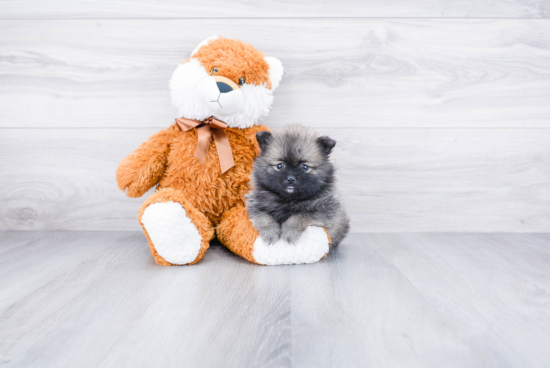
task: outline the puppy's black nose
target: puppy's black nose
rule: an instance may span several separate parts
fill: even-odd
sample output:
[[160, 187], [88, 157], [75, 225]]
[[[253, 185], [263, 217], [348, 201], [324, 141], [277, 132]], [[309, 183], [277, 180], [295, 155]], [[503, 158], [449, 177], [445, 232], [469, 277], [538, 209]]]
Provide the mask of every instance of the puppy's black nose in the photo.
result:
[[297, 180], [296, 179], [294, 176], [288, 176], [290, 177], [286, 177], [288, 178], [286, 179], [288, 183], [292, 184], [293, 183]]
[[216, 82], [219, 90], [222, 94], [223, 93], [231, 92], [233, 89], [231, 86], [223, 82]]

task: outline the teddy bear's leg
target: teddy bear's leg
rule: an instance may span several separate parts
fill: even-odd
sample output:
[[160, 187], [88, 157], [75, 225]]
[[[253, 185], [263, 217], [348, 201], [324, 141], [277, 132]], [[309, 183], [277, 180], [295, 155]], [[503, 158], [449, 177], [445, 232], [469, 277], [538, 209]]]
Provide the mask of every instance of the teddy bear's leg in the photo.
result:
[[217, 228], [217, 236], [221, 243], [234, 253], [252, 262], [265, 265], [297, 264], [308, 263], [315, 263], [327, 255], [329, 251], [330, 238], [324, 228], [313, 226], [308, 227], [296, 244], [290, 244], [281, 239], [273, 244], [269, 245], [260, 237], [257, 231], [253, 226], [248, 217], [245, 207], [240, 206], [232, 209], [225, 214]]
[[151, 252], [157, 264], [166, 266], [173, 265], [193, 264], [199, 261], [204, 255], [209, 246], [209, 242], [214, 238], [214, 227], [204, 214], [200, 212], [189, 203], [182, 192], [169, 188], [165, 188], [158, 191], [149, 197], [140, 208], [138, 219], [149, 242]]

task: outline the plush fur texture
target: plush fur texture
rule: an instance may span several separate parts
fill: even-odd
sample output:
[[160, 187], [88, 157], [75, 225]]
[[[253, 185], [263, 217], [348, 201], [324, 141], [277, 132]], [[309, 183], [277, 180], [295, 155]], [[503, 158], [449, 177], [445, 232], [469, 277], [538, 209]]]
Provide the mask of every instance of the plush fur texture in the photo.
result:
[[137, 215], [155, 261], [160, 265], [195, 264], [203, 258], [215, 233], [223, 244], [236, 254], [254, 263], [274, 264], [308, 263], [317, 261], [328, 252], [329, 237], [319, 228], [309, 230], [300, 239], [304, 247], [293, 246], [282, 241], [278, 249], [270, 249], [249, 220], [244, 205], [244, 196], [250, 189], [250, 176], [254, 159], [261, 153], [256, 137], [257, 133], [267, 130], [264, 126], [256, 125], [259, 119], [268, 114], [273, 98], [273, 91], [278, 85], [283, 73], [282, 65], [277, 59], [268, 57], [241, 41], [213, 37], [201, 43], [190, 58], [176, 69], [170, 83], [173, 104], [178, 108], [178, 117], [203, 120], [213, 115], [228, 124], [226, 131], [236, 165], [225, 173], [221, 173], [215, 142], [211, 140], [204, 166], [195, 157], [197, 142], [197, 128], [182, 133], [176, 124], [153, 135], [120, 163], [116, 174], [118, 186], [131, 197], [140, 197], [155, 185], [158, 190], [146, 200]]
[[[273, 100], [273, 92], [279, 84], [283, 74], [283, 68], [281, 62], [273, 57], [265, 57], [264, 54], [242, 41], [213, 36], [203, 42], [184, 63], [178, 66], [171, 79], [170, 85], [172, 104], [178, 109], [178, 117], [183, 117], [191, 119], [203, 120], [213, 115], [226, 123], [231, 127], [242, 128], [248, 128], [256, 124], [269, 113]], [[238, 85], [242, 77], [245, 83], [237, 89], [227, 93], [221, 93], [211, 88], [208, 82], [215, 76], [226, 77]], [[242, 99], [243, 103], [236, 112], [233, 104]], [[238, 98], [231, 95], [243, 95]], [[218, 99], [223, 107], [217, 103]]]
[[309, 226], [318, 226], [326, 228], [334, 246], [338, 245], [349, 230], [349, 220], [335, 189], [334, 167], [329, 156], [336, 142], [328, 137], [320, 137], [313, 130], [297, 125], [288, 127], [274, 133], [265, 131], [257, 133], [257, 138], [262, 150], [261, 156], [254, 162], [253, 177], [253, 189], [246, 197], [249, 217], [262, 238], [269, 244], [275, 243], [281, 239], [288, 243], [296, 243]]
[[182, 205], [177, 202], [167, 201], [169, 202], [155, 203], [146, 208], [141, 218], [141, 222], [155, 246], [157, 253], [168, 262], [175, 264], [187, 264], [196, 260], [201, 250], [202, 237], [197, 228], [191, 221]]
[[212, 38], [195, 53], [191, 57], [197, 59], [206, 71], [210, 71], [215, 68], [219, 69], [216, 75], [220, 75], [228, 78], [237, 83], [241, 77], [245, 79], [247, 84], [256, 85], [264, 85], [270, 90], [272, 85], [269, 75], [269, 65], [265, 58], [264, 54], [250, 45], [238, 40], [233, 40], [221, 37]]
[[244, 205], [242, 206], [237, 206], [226, 213], [224, 215], [216, 230], [218, 240], [228, 248], [229, 250], [253, 263], [258, 263], [253, 256], [254, 250], [254, 244], [258, 236], [258, 232], [250, 222]]
[[226, 174], [221, 174], [215, 142], [211, 140], [204, 167], [194, 155], [197, 145], [197, 133], [195, 128], [186, 132], [181, 132], [175, 123], [168, 128], [154, 135], [120, 163], [117, 172], [117, 180], [120, 189], [125, 190], [130, 197], [139, 197], [156, 184], [159, 189], [170, 188], [185, 194], [185, 198], [187, 202], [206, 216], [211, 223], [217, 225], [225, 212], [238, 205], [244, 205], [244, 195], [250, 190], [249, 181], [254, 159], [259, 153], [259, 148], [257, 144], [255, 134], [268, 128], [260, 125], [245, 129], [235, 128], [229, 128], [225, 130], [230, 142], [235, 162], [235, 167], [231, 168]]
[[249, 220], [245, 206], [237, 206], [225, 214], [216, 230], [218, 239], [234, 253], [254, 263], [266, 265], [300, 264], [317, 262], [328, 254], [329, 250], [330, 238], [325, 229], [313, 226], [308, 228], [301, 238], [298, 245], [290, 244], [282, 240], [272, 245], [267, 244], [259, 235], [257, 231]]
[[[176, 124], [153, 135], [120, 163], [116, 175], [118, 187], [131, 197], [139, 197], [156, 185], [158, 190], [146, 200], [139, 211], [138, 219], [148, 240], [155, 261], [160, 265], [193, 264], [202, 259], [216, 230], [221, 241], [233, 252], [253, 262], [253, 246], [258, 234], [249, 221], [244, 210], [244, 196], [250, 189], [249, 179], [254, 159], [259, 155], [260, 150], [256, 140], [256, 133], [268, 129], [256, 123], [260, 118], [268, 114], [273, 98], [273, 92], [282, 77], [282, 66], [276, 59], [264, 57], [262, 53], [241, 41], [214, 36], [200, 44], [191, 57], [176, 69], [170, 83], [173, 104], [178, 108], [178, 117], [202, 120], [213, 115], [229, 125], [226, 130], [236, 165], [225, 173], [221, 173], [215, 142], [211, 140], [205, 164], [201, 164], [195, 156], [197, 144], [197, 128], [182, 133]], [[242, 105], [225, 110], [212, 110], [211, 92], [222, 104], [241, 101]], [[203, 88], [199, 94], [197, 88]]]
[[309, 226], [304, 232], [300, 234], [298, 241], [299, 246], [289, 243], [280, 238], [276, 243], [272, 244], [267, 243], [262, 237], [258, 237], [254, 243], [254, 251], [253, 255], [255, 260], [259, 263], [267, 265], [297, 264], [314, 263], [328, 254], [330, 241], [327, 236], [326, 232], [323, 228], [315, 226]]
[[[203, 213], [197, 209], [188, 202], [184, 193], [178, 190], [170, 188], [166, 188], [157, 191], [147, 199], [141, 207], [138, 214], [138, 220], [142, 227], [149, 244], [150, 250], [157, 264], [165, 266], [184, 264], [193, 264], [201, 260], [209, 246], [210, 241], [214, 238], [214, 226]], [[158, 252], [142, 220], [146, 210], [151, 206], [155, 204], [162, 204], [165, 203], [176, 203], [180, 205], [189, 219], [196, 229], [201, 237], [201, 248], [195, 260], [183, 263], [172, 263], [163, 258]], [[163, 221], [164, 215], [154, 218], [154, 214], [150, 214], [151, 221], [158, 221], [160, 224], [165, 226], [158, 231], [161, 232], [174, 233], [170, 227], [173, 225]], [[172, 250], [172, 253], [188, 252], [188, 248], [187, 249]], [[188, 244], [182, 244], [183, 248], [187, 248]], [[194, 247], [193, 241], [189, 246]]]

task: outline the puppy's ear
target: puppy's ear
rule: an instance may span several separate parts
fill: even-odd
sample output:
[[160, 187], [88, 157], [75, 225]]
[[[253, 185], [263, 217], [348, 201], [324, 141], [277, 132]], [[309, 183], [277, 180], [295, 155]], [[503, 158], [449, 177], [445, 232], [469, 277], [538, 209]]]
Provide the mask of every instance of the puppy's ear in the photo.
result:
[[332, 150], [336, 144], [336, 141], [332, 139], [327, 136], [323, 136], [318, 138], [317, 138], [316, 142], [321, 148], [321, 149], [326, 156], [329, 156], [332, 151]]
[[267, 131], [261, 131], [256, 133], [256, 138], [259, 145], [263, 152], [272, 141], [272, 136], [271, 132]]

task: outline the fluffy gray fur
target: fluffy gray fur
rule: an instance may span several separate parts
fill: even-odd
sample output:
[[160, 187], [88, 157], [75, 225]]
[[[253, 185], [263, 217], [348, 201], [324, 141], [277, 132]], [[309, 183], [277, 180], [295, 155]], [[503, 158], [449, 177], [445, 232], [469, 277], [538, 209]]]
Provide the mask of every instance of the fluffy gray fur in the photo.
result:
[[262, 151], [260, 156], [255, 160], [252, 175], [253, 190], [246, 195], [246, 202], [249, 218], [262, 237], [267, 243], [272, 244], [281, 238], [290, 243], [295, 243], [308, 226], [323, 226], [329, 233], [333, 246], [337, 246], [349, 231], [349, 220], [335, 187], [335, 169], [329, 157], [336, 142], [328, 137], [320, 137], [314, 130], [294, 124], [273, 133], [267, 132], [257, 132], [257, 139]]

